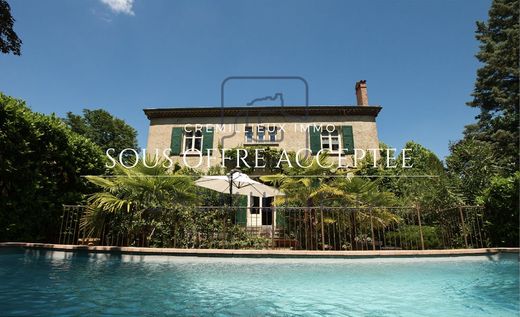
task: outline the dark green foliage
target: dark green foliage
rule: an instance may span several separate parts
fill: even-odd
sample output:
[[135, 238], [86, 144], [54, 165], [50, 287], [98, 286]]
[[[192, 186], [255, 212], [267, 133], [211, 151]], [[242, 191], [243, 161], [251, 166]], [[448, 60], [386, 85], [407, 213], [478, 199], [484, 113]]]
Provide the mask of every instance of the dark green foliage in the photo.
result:
[[[84, 109], [83, 116], [74, 114], [70, 112], [67, 113], [67, 117], [62, 120], [75, 132], [88, 138], [96, 144], [105, 152], [110, 148], [114, 148], [116, 153], [111, 156], [117, 155], [123, 150], [127, 148], [137, 149], [137, 134], [136, 130], [124, 121], [113, 116], [105, 110], [101, 109], [92, 110]], [[128, 158], [128, 155], [124, 157]]]
[[103, 155], [99, 147], [87, 139], [71, 131], [59, 118], [32, 112], [22, 101], [0, 94], [0, 240], [53, 241], [55, 236], [59, 231], [60, 217], [62, 213], [62, 204], [76, 204], [82, 200], [82, 194], [89, 189], [80, 175], [101, 173], [104, 168]]
[[458, 187], [463, 195], [467, 204], [484, 203], [486, 208], [484, 216], [488, 236], [491, 240], [492, 245], [518, 245], [518, 179], [515, 173], [519, 168], [518, 160], [519, 150], [519, 49], [520, 42], [519, 0], [494, 0], [490, 9], [488, 22], [477, 22], [476, 38], [480, 41], [480, 49], [476, 56], [483, 66], [478, 70], [472, 101], [467, 105], [481, 109], [476, 123], [465, 127], [464, 139], [450, 146], [451, 153], [447, 160], [447, 165], [452, 183]]
[[260, 249], [268, 247], [271, 240], [265, 237], [252, 235], [245, 230], [243, 226], [234, 224], [226, 209], [199, 209], [195, 207], [187, 207], [177, 206], [176, 208], [162, 212], [162, 216], [155, 227], [156, 229], [149, 242], [151, 246], [158, 247], [199, 248], [251, 249]]
[[[419, 226], [415, 225], [401, 225], [398, 230], [385, 233], [385, 237], [386, 241], [391, 245], [395, 240], [404, 249], [413, 249], [420, 245], [420, 231]], [[422, 230], [424, 242], [425, 249], [437, 249], [442, 247], [442, 243], [439, 232], [437, 227], [431, 226], [427, 226], [423, 225]]]
[[372, 166], [372, 158], [366, 159], [356, 173], [361, 176], [365, 175], [378, 176], [380, 178], [371, 178], [378, 181], [379, 190], [393, 192], [399, 199], [401, 205], [412, 206], [419, 205], [423, 210], [427, 209], [432, 211], [436, 209], [457, 205], [462, 202], [459, 191], [450, 181], [447, 173], [442, 163], [434, 153], [421, 145], [412, 141], [408, 141], [403, 148], [410, 150], [405, 155], [411, 159], [407, 161], [407, 165], [413, 167], [409, 168], [403, 167], [403, 159], [402, 154], [398, 156], [395, 162], [391, 161], [390, 165], [395, 165], [398, 167], [392, 168], [386, 168], [386, 152], [381, 152], [382, 156], [377, 163], [377, 168]]
[[491, 180], [490, 185], [479, 199], [481, 203], [485, 206], [485, 225], [488, 232], [488, 236], [493, 246], [519, 246], [519, 215], [519, 192], [520, 172], [516, 172], [512, 177], [503, 177], [497, 176]]
[[490, 143], [501, 161], [503, 167], [513, 171], [518, 169], [519, 123], [519, 47], [520, 43], [519, 10], [519, 0], [494, 0], [489, 13], [489, 18], [487, 22], [477, 22], [476, 38], [480, 41], [480, 50], [475, 57], [484, 65], [477, 72], [477, 77], [473, 94], [473, 100], [467, 104], [481, 110], [477, 123], [466, 128], [465, 132], [466, 138], [474, 138]]
[[[80, 227], [90, 237], [101, 237], [110, 244], [119, 243], [137, 246], [196, 248], [265, 248], [270, 240], [265, 238], [250, 236], [241, 225], [236, 225], [232, 210], [226, 208], [196, 207], [218, 197], [211, 194], [209, 190], [195, 187], [192, 176], [197, 175], [193, 170], [183, 169], [176, 165], [172, 170], [158, 164], [153, 168], [144, 167], [142, 160], [134, 169], [127, 169], [120, 165], [115, 165], [114, 177], [108, 178], [97, 176], [89, 176], [88, 180], [102, 189], [98, 192], [93, 194], [88, 198], [88, 205], [82, 218]], [[149, 159], [149, 165], [155, 165], [156, 160]], [[239, 196], [243, 199], [237, 199], [237, 206], [246, 196]], [[222, 239], [225, 231], [225, 239]]]
[[[462, 204], [462, 197], [459, 190], [450, 180], [447, 172], [441, 160], [435, 154], [418, 143], [408, 141], [404, 148], [412, 149], [407, 155], [411, 157], [410, 164], [414, 168], [404, 168], [400, 167], [402, 177], [395, 179], [396, 185], [406, 198], [402, 202], [412, 205], [419, 205], [424, 212]], [[397, 165], [402, 167], [402, 155], [397, 160]]]
[[474, 139], [464, 139], [450, 145], [451, 155], [446, 158], [446, 163], [451, 182], [459, 189], [464, 199], [464, 203], [468, 205], [473, 205], [477, 203], [476, 199], [489, 185], [492, 177], [502, 172], [500, 167], [497, 163], [496, 156], [490, 143], [481, 141]]
[[11, 53], [15, 55], [21, 55], [21, 46], [22, 42], [14, 31], [13, 27], [15, 20], [12, 16], [10, 11], [10, 7], [6, 0], [0, 0], [0, 51], [5, 54]]

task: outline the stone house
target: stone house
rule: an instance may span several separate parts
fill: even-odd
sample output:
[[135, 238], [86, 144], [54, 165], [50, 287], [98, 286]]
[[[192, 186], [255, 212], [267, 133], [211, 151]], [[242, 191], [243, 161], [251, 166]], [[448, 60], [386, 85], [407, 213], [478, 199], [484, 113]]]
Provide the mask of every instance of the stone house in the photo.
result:
[[[267, 106], [211, 107], [194, 107], [190, 106], [169, 108], [148, 108], [143, 110], [150, 121], [147, 148], [147, 153], [167, 153], [174, 162], [203, 169], [222, 163], [222, 153], [219, 149], [232, 149], [237, 147], [262, 146], [296, 152], [300, 151], [307, 155], [315, 155], [321, 151], [327, 153], [331, 160], [344, 159], [347, 164], [351, 163], [354, 149], [379, 149], [376, 118], [381, 109], [380, 105], [368, 105], [368, 99], [366, 81], [358, 81], [355, 86], [357, 105]], [[250, 196], [247, 205], [251, 207], [263, 207], [270, 204], [270, 201], [258, 201]], [[267, 216], [260, 223], [273, 222], [271, 214], [270, 221]]]

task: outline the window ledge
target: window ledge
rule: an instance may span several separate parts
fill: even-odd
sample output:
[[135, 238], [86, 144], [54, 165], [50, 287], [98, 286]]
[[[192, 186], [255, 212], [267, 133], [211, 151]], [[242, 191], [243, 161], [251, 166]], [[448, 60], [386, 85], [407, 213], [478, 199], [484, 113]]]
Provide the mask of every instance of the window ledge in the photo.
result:
[[346, 153], [343, 151], [339, 151], [341, 152], [322, 152], [324, 155], [329, 156], [347, 156], [352, 155], [355, 153], [348, 154], [350, 153]]
[[271, 146], [279, 146], [279, 142], [247, 142], [242, 145], [247, 146], [256, 146], [260, 145]]
[[205, 155], [201, 152], [182, 152], [184, 153], [180, 153], [179, 156], [194, 157], [204, 156]]

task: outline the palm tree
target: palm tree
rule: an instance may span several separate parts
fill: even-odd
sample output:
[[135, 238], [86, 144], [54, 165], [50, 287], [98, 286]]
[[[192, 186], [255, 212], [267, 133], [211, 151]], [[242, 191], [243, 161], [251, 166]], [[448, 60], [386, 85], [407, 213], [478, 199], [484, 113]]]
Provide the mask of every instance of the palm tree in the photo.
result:
[[[292, 166], [284, 166], [282, 174], [263, 176], [261, 180], [272, 183], [283, 191], [286, 195], [275, 198], [275, 205], [297, 206], [305, 208], [304, 217], [306, 247], [311, 248], [317, 247], [311, 233], [317, 232], [314, 227], [318, 223], [314, 206], [363, 207], [353, 212], [348, 212], [350, 235], [351, 242], [355, 241], [357, 234], [357, 226], [369, 220], [371, 224], [375, 223], [375, 228], [383, 227], [400, 219], [386, 207], [395, 205], [396, 199], [392, 193], [378, 190], [378, 181], [372, 181], [366, 178], [354, 177], [354, 170], [349, 171], [335, 170], [323, 167], [328, 165], [326, 156], [322, 155], [315, 160], [307, 158], [300, 165], [308, 167], [303, 168], [294, 163], [294, 156], [290, 156]], [[328, 224], [339, 220], [327, 219]], [[361, 210], [371, 210], [369, 214]], [[377, 207], [372, 210], [371, 207]], [[353, 248], [357, 247], [353, 244]]]
[[112, 176], [87, 176], [88, 181], [100, 187], [101, 191], [88, 196], [86, 211], [81, 220], [80, 225], [88, 237], [100, 236], [104, 227], [112, 220], [111, 224], [114, 230], [120, 232], [129, 232], [142, 236], [146, 233], [150, 239], [154, 231], [152, 221], [165, 212], [171, 212], [176, 206], [193, 204], [197, 199], [194, 193], [194, 184], [192, 178], [176, 165], [172, 170], [163, 166], [163, 162], [148, 158], [147, 162], [148, 168], [141, 160], [134, 168], [126, 168], [121, 165], [115, 165]]
[[323, 186], [321, 191], [337, 204], [344, 206], [349, 206], [356, 207], [355, 210], [349, 212], [349, 217], [350, 241], [353, 243], [352, 248], [356, 249], [355, 241], [357, 236], [357, 230], [358, 226], [369, 220], [371, 227], [380, 228], [384, 228], [393, 222], [397, 222], [401, 219], [390, 211], [388, 207], [395, 206], [397, 201], [393, 193], [379, 190], [378, 187], [379, 180], [374, 181], [361, 177], [357, 177], [351, 173], [344, 173], [339, 175], [344, 177], [337, 177], [331, 182]]
[[277, 196], [273, 204], [280, 206], [304, 207], [304, 215], [303, 219], [304, 231], [304, 239], [306, 248], [313, 249], [317, 247], [316, 242], [312, 235], [317, 224], [316, 211], [312, 208], [322, 203], [325, 196], [322, 190], [329, 178], [335, 171], [331, 168], [323, 167], [329, 165], [325, 153], [316, 158], [310, 157], [299, 159], [300, 164], [297, 164], [295, 155], [292, 152], [289, 156], [290, 164], [283, 166], [283, 172], [275, 175], [266, 175], [259, 178], [263, 181], [268, 182], [282, 190], [286, 196]]

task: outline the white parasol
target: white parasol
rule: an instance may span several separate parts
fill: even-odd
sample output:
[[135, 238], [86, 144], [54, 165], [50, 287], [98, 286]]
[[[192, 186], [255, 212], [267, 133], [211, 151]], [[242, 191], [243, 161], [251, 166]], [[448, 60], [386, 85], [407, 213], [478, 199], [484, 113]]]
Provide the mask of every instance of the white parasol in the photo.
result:
[[[229, 174], [218, 176], [204, 176], [195, 181], [195, 185], [224, 193], [229, 193], [231, 197], [233, 194], [248, 195], [259, 197], [267, 197], [280, 196], [284, 195], [282, 192], [275, 188], [261, 183], [252, 179], [247, 175], [237, 170], [232, 170]], [[230, 198], [230, 205], [232, 205], [232, 198]]]

